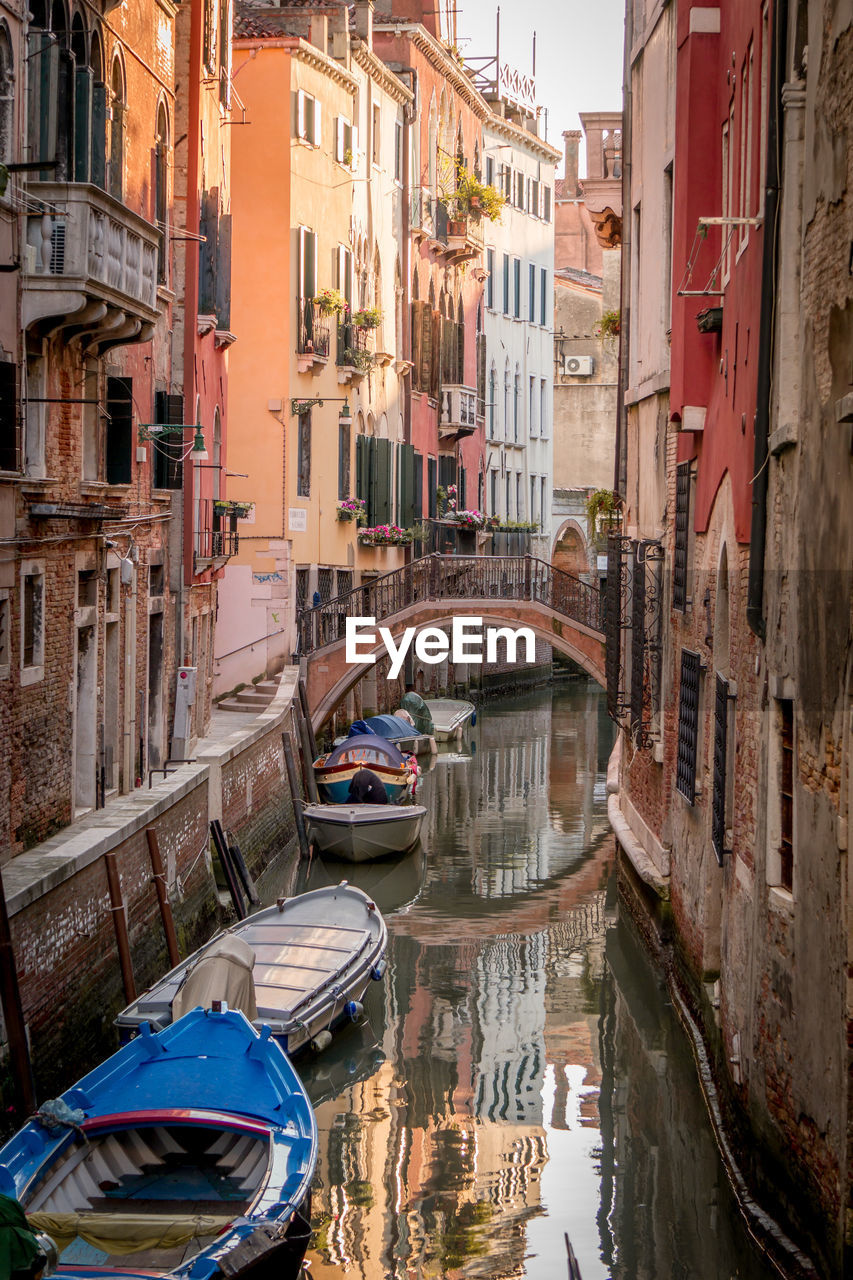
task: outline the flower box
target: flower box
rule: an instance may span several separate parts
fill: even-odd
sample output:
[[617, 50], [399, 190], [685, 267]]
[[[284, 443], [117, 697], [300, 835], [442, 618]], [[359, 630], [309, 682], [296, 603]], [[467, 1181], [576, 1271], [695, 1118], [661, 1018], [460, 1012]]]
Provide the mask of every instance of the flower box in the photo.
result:
[[403, 529], [395, 525], [359, 529], [358, 540], [362, 546], [401, 546], [410, 544], [414, 537], [414, 531], [410, 529]]

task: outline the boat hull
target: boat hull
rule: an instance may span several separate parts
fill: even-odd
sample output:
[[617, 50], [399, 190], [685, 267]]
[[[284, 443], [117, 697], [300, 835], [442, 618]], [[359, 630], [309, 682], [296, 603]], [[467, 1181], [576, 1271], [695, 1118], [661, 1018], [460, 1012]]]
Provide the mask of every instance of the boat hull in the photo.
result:
[[351, 780], [360, 769], [367, 767], [380, 778], [385, 788], [389, 803], [398, 804], [405, 799], [414, 780], [413, 774], [407, 769], [402, 770], [375, 763], [364, 766], [355, 762], [326, 767], [314, 764], [314, 773], [321, 802], [332, 804], [346, 804], [348, 797]]
[[[371, 981], [383, 974], [388, 928], [372, 900], [357, 887], [344, 884], [317, 889], [256, 913], [224, 932], [247, 942], [257, 955], [253, 972], [257, 1005], [256, 1027], [269, 1026], [275, 1039], [289, 1056], [319, 1045], [317, 1037], [333, 1030], [352, 1017], [346, 1006], [361, 1001]], [[219, 939], [215, 939], [178, 966], [123, 1011], [116, 1020], [122, 1042], [127, 1044], [147, 1021], [157, 1028], [171, 1023], [173, 1001], [187, 973]], [[307, 969], [313, 974], [312, 982], [306, 982], [303, 975]]]
[[307, 805], [303, 814], [310, 838], [322, 852], [355, 863], [368, 861], [408, 850], [417, 842], [426, 812], [422, 805]]
[[437, 742], [460, 741], [475, 713], [475, 706], [468, 701], [448, 699], [426, 700], [426, 705], [432, 717], [434, 728], [434, 736]]

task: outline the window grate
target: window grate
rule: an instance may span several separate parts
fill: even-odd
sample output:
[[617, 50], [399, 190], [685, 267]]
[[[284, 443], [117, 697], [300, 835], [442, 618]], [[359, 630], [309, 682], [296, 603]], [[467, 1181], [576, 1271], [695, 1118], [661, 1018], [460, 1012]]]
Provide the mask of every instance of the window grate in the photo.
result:
[[297, 568], [295, 580], [296, 608], [298, 614], [306, 608], [308, 591], [308, 569], [304, 568]]
[[318, 568], [318, 589], [322, 602], [325, 603], [331, 599], [333, 592], [334, 570], [327, 568]]
[[631, 545], [625, 542], [619, 534], [608, 537], [608, 563], [605, 593], [605, 666], [608, 715], [617, 720], [625, 709], [625, 684], [623, 668], [623, 598], [625, 594], [627, 569], [626, 548]]
[[690, 476], [691, 462], [679, 463], [676, 469], [675, 534], [673, 565], [672, 606], [674, 610], [685, 611], [687, 596], [687, 569], [688, 557]]
[[49, 268], [49, 273], [55, 275], [64, 274], [65, 266], [66, 224], [64, 219], [58, 219], [53, 222], [51, 234], [51, 252]]
[[779, 700], [780, 720], [781, 774], [780, 779], [780, 885], [791, 893], [793, 887], [793, 789], [794, 767], [794, 728], [793, 703], [790, 699]]
[[729, 685], [727, 680], [717, 673], [715, 685], [715, 709], [713, 763], [712, 818], [712, 845], [719, 864], [722, 866], [724, 854], [731, 851], [726, 848], [726, 789], [728, 765], [728, 711]]
[[631, 641], [630, 728], [639, 743], [643, 728], [645, 634], [645, 567], [643, 559], [643, 544], [636, 544], [634, 548], [633, 563]]
[[681, 655], [681, 665], [676, 780], [676, 788], [692, 806], [695, 802], [696, 792], [697, 752], [701, 664], [699, 653], [683, 649]]

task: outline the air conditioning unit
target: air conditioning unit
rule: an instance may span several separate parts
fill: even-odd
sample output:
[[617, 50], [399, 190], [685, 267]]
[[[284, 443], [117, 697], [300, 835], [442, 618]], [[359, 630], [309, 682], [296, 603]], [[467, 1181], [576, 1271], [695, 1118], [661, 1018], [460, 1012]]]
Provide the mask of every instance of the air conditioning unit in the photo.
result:
[[564, 376], [582, 377], [588, 377], [592, 375], [594, 371], [594, 360], [592, 356], [573, 356], [564, 356], [563, 367], [563, 372]]

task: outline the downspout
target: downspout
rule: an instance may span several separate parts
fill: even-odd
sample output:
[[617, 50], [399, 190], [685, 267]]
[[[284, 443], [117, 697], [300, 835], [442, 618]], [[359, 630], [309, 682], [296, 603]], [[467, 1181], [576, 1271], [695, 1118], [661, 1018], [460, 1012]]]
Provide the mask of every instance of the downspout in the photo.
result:
[[[415, 68], [406, 68], [411, 74], [411, 88], [415, 97], [412, 103], [405, 103], [403, 109], [403, 145], [402, 158], [403, 180], [402, 219], [402, 260], [401, 264], [402, 284], [402, 321], [403, 359], [411, 361], [411, 325], [409, 316], [411, 285], [411, 164], [411, 131], [417, 117], [416, 108], [418, 86]], [[412, 444], [412, 371], [408, 370], [404, 382], [404, 443]]]
[[[202, 55], [202, 6], [199, 0], [192, 0], [190, 15], [190, 39], [186, 71], [189, 87], [187, 125], [187, 155], [185, 205], [185, 225], [190, 236], [198, 235], [199, 227], [199, 128]], [[185, 408], [184, 417], [188, 422], [188, 411], [195, 416], [196, 386], [196, 368], [195, 357], [197, 326], [199, 259], [200, 248], [197, 240], [187, 239], [185, 248], [184, 363], [183, 375]], [[195, 506], [194, 486], [196, 478], [190, 458], [183, 465], [183, 566], [180, 608], [181, 612], [179, 632], [179, 660], [182, 665], [187, 655], [186, 642], [186, 613], [187, 591], [192, 586], [193, 568], [193, 522]]]
[[624, 498], [627, 485], [627, 442], [625, 392], [628, 378], [630, 346], [630, 286], [625, 282], [630, 280], [631, 228], [631, 135], [632, 121], [631, 54], [633, 39], [632, 10], [630, 4], [626, 9], [625, 38], [623, 68], [622, 172], [622, 225], [620, 271], [620, 364], [617, 384], [616, 433], [614, 468], [614, 491]]
[[777, 0], [773, 8], [772, 60], [768, 119], [767, 160], [765, 187], [764, 231], [760, 301], [761, 327], [759, 337], [757, 380], [757, 402], [754, 430], [754, 459], [752, 489], [752, 510], [746, 617], [749, 627], [760, 639], [764, 639], [766, 629], [763, 611], [767, 517], [768, 472], [768, 442], [770, 430], [772, 373], [778, 255], [778, 220], [781, 176], [780, 169], [780, 124], [783, 112], [782, 93], [787, 46], [788, 0]]

